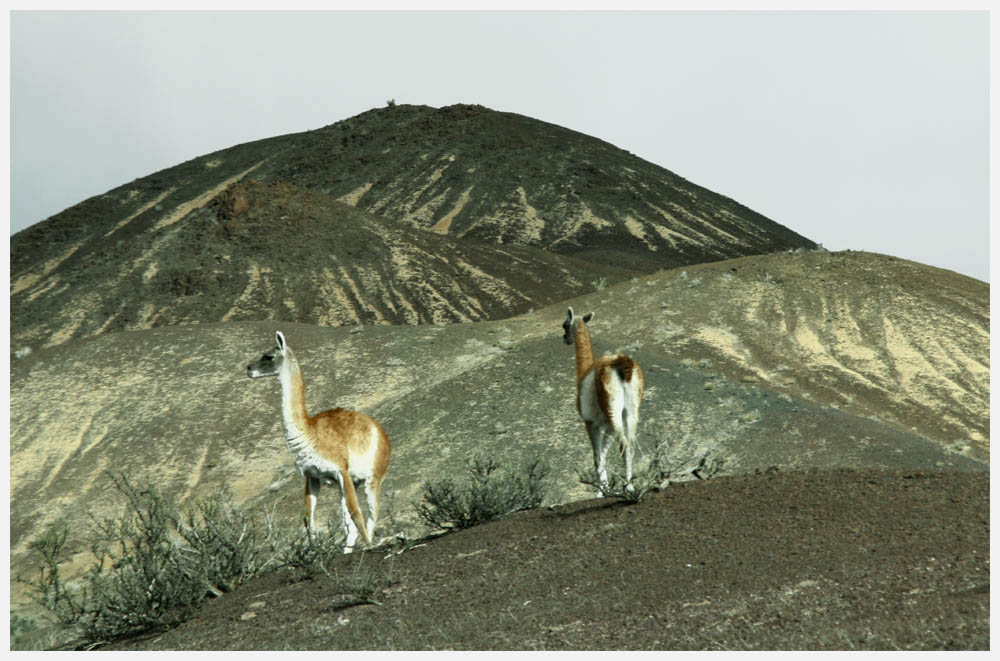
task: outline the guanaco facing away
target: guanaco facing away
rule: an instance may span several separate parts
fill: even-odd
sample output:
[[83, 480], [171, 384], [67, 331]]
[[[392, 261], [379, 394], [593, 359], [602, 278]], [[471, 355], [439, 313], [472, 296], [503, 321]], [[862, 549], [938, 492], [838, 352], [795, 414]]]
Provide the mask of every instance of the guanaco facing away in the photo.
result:
[[[310, 534], [314, 528], [314, 511], [321, 483], [336, 481], [341, 490], [341, 506], [346, 537], [344, 552], [349, 554], [355, 545], [359, 530], [366, 544], [371, 545], [376, 522], [379, 491], [390, 461], [391, 445], [385, 430], [377, 421], [359, 412], [336, 407], [309, 417], [306, 406], [305, 385], [299, 363], [279, 330], [276, 334], [276, 347], [265, 353], [258, 361], [247, 366], [247, 375], [252, 378], [278, 376], [281, 384], [282, 406], [286, 442], [305, 481], [305, 525]], [[367, 523], [361, 515], [355, 485], [362, 483], [365, 489], [368, 513]]]
[[569, 306], [567, 318], [563, 324], [565, 344], [575, 344], [577, 393], [577, 409], [585, 424], [593, 450], [595, 467], [602, 486], [608, 483], [606, 462], [608, 450], [615, 443], [625, 456], [627, 488], [631, 488], [633, 460], [640, 406], [644, 388], [644, 378], [641, 368], [635, 360], [624, 354], [594, 358], [588, 324], [595, 314], [591, 312], [579, 317], [575, 316], [573, 308]]

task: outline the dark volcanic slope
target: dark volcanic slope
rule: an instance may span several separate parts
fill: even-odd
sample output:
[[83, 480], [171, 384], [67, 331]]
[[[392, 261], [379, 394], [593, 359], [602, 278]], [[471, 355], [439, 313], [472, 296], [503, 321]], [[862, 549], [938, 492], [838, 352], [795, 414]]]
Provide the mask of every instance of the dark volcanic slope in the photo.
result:
[[569, 253], [587, 252], [592, 258], [628, 262], [649, 270], [797, 247], [815, 247], [814, 243], [727, 198], [700, 187], [664, 169], [605, 142], [559, 126], [512, 113], [498, 112], [476, 105], [458, 105], [437, 109], [424, 106], [398, 106], [373, 110], [316, 131], [296, 136], [297, 147], [286, 155], [261, 166], [261, 176], [275, 177], [314, 187], [376, 213], [444, 233], [499, 243], [521, 243]]
[[[103, 332], [229, 320], [273, 319], [331, 326], [362, 323], [435, 323], [478, 320], [508, 316], [593, 290], [597, 278], [619, 280], [630, 272], [608, 266], [585, 266], [576, 258], [525, 246], [496, 246], [427, 232], [364, 212], [320, 193], [283, 183], [269, 185], [250, 181], [233, 185], [179, 222], [137, 235], [129, 241], [46, 277], [43, 297], [30, 287], [13, 296], [12, 337], [16, 346], [54, 344], [71, 337], [89, 337]], [[84, 288], [57, 283], [99, 283]], [[576, 273], [592, 279], [585, 283]]]
[[[813, 248], [812, 242], [742, 206], [597, 139], [519, 115], [462, 105], [437, 109], [421, 106], [397, 106], [370, 111], [317, 130], [243, 144], [183, 163], [91, 198], [11, 237], [12, 341], [49, 345], [106, 330], [191, 321], [219, 321], [219, 310], [246, 293], [262, 308], [239, 307], [230, 318], [281, 318], [308, 323], [383, 320], [393, 322], [495, 318], [527, 309], [546, 286], [551, 297], [580, 292], [579, 283], [610, 282], [663, 268], [798, 247]], [[457, 288], [433, 306], [418, 300], [406, 311], [412, 293], [385, 291], [387, 263], [378, 278], [347, 274], [359, 259], [357, 251], [340, 252], [338, 240], [355, 218], [342, 209], [322, 213], [308, 208], [331, 206], [303, 189], [370, 211], [409, 230], [409, 235], [382, 223], [380, 231], [434, 255], [417, 273], [433, 271], [454, 252], [468, 263], [444, 266], [443, 279], [481, 272], [505, 283], [485, 292], [477, 283], [462, 291], [469, 299], [459, 301]], [[299, 273], [332, 271], [336, 279], [323, 285], [348, 292], [357, 285], [356, 302], [323, 296], [323, 303], [300, 302], [299, 277], [282, 282], [292, 264]], [[274, 185], [282, 198], [251, 209], [220, 208], [217, 202], [231, 184], [240, 181]], [[247, 274], [253, 260], [261, 274], [274, 273], [275, 289], [262, 299], [252, 291], [256, 274]], [[288, 225], [285, 249], [265, 239], [278, 225]], [[587, 262], [555, 261], [539, 255], [543, 252], [585, 258]], [[413, 233], [419, 227], [452, 240], [439, 242]], [[226, 241], [219, 243], [208, 219], [213, 214]], [[331, 266], [329, 256], [344, 265], [346, 275]], [[503, 248], [500, 253], [482, 248], [483, 244]], [[361, 254], [372, 265], [378, 254]], [[552, 277], [569, 269], [571, 278]], [[472, 241], [477, 247], [455, 248]]]

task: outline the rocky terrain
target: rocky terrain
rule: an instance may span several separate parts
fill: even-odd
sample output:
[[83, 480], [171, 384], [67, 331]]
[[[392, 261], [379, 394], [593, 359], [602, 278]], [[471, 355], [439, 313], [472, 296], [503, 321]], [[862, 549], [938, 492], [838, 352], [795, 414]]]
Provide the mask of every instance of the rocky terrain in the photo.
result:
[[[573, 351], [561, 343], [562, 302], [522, 317], [470, 324], [328, 327], [272, 322], [235, 322], [108, 334], [39, 351], [13, 363], [11, 380], [11, 548], [13, 573], [27, 571], [27, 543], [37, 531], [52, 523], [86, 521], [89, 512], [114, 512], [120, 504], [105, 471], [112, 469], [154, 484], [182, 502], [221, 485], [249, 506], [274, 508], [279, 520], [294, 527], [300, 505], [300, 479], [281, 438], [278, 384], [247, 380], [244, 366], [272, 344], [274, 329], [282, 329], [303, 364], [311, 410], [341, 406], [360, 409], [382, 421], [394, 443], [393, 464], [384, 486], [384, 536], [424, 534], [414, 510], [424, 480], [460, 472], [466, 460], [485, 450], [508, 458], [543, 457], [555, 467], [548, 503], [566, 503], [590, 496], [575, 474], [590, 462], [589, 446], [573, 405]], [[985, 315], [981, 283], [970, 280], [932, 306], [929, 296], [913, 317], [900, 316], [905, 307], [887, 305], [879, 328], [899, 327], [915, 343], [928, 316], [951, 316], [915, 365], [913, 345], [880, 344], [863, 334], [865, 318], [851, 321], [857, 332], [821, 354], [808, 342], [783, 346], [749, 322], [738, 332], [723, 318], [711, 321], [713, 287], [725, 287], [734, 303], [744, 299], [739, 293], [761, 287], [782, 288], [774, 309], [798, 325], [787, 337], [825, 337], [808, 314], [817, 301], [799, 297], [816, 271], [840, 280], [839, 298], [850, 311], [872, 300], [862, 281], [914, 282], [920, 270], [944, 293], [951, 274], [877, 255], [810, 253], [737, 259], [694, 269], [677, 269], [623, 283], [569, 301], [576, 309], [597, 311], [592, 325], [596, 349], [627, 349], [644, 367], [648, 386], [640, 426], [640, 444], [646, 457], [662, 443], [680, 479], [689, 479], [704, 457], [724, 461], [722, 475], [745, 475], [775, 467], [786, 472], [825, 468], [986, 471], [988, 464], [988, 379], [986, 343], [977, 349], [969, 333], [986, 319], [967, 313], [977, 307]], [[83, 568], [91, 560], [79, 525], [72, 567]], [[869, 382], [859, 384], [857, 368], [849, 361], [867, 349]], [[726, 310], [734, 319], [752, 316], [752, 296]], [[960, 412], [961, 426], [946, 427], [946, 412]], [[334, 501], [327, 499], [320, 516], [337, 517]], [[970, 384], [960, 391], [933, 384]], [[763, 272], [782, 283], [761, 282]], [[837, 263], [854, 262], [839, 273]]]
[[[425, 480], [461, 473], [467, 459], [484, 452], [510, 459], [544, 458], [553, 468], [544, 508], [436, 540], [388, 560], [359, 560], [400, 567], [385, 576], [384, 606], [355, 614], [329, 603], [310, 638], [294, 638], [295, 617], [316, 619], [311, 605], [288, 606], [295, 590], [323, 590], [323, 580], [291, 586], [274, 577], [212, 602], [200, 624], [133, 645], [166, 648], [717, 648], [806, 647], [818, 626], [825, 632], [817, 648], [983, 648], [988, 639], [988, 486], [989, 452], [989, 285], [970, 278], [889, 256], [858, 252], [831, 253], [741, 206], [593, 138], [515, 115], [465, 105], [440, 110], [407, 106], [375, 110], [313, 132], [242, 145], [175, 167], [83, 203], [11, 238], [11, 578], [33, 571], [28, 543], [51, 524], [70, 523], [68, 579], [89, 566], [87, 517], [112, 515], [122, 504], [106, 472], [124, 472], [135, 484], [153, 484], [182, 504], [222, 486], [247, 508], [265, 508], [288, 530], [298, 527], [301, 480], [282, 439], [278, 383], [247, 379], [245, 369], [283, 332], [302, 364], [311, 412], [344, 405], [380, 419], [394, 443], [378, 539], [416, 541], [427, 533], [414, 511]], [[577, 475], [592, 459], [574, 404], [573, 351], [560, 340], [567, 306], [597, 313], [591, 325], [596, 351], [628, 351], [642, 366], [647, 380], [639, 430], [640, 466], [659, 451], [673, 470], [669, 487], [632, 508], [594, 500]], [[501, 597], [480, 604], [485, 585], [462, 601], [444, 569], [466, 559], [474, 575], [506, 577]], [[712, 565], [701, 583], [681, 576], [688, 567], [639, 561], [657, 553]], [[267, 622], [270, 639], [238, 633], [247, 611]], [[502, 206], [517, 170], [529, 207]], [[650, 588], [621, 613], [627, 574]], [[320, 496], [319, 522], [338, 520], [334, 492]], [[22, 584], [12, 582], [12, 612], [32, 613]], [[606, 223], [573, 224], [577, 199]], [[412, 606], [440, 624], [432, 636], [413, 624]], [[470, 618], [497, 623], [480, 637], [468, 633]], [[638, 216], [640, 206], [668, 210], [670, 200], [685, 211]], [[704, 632], [666, 631], [681, 616]], [[734, 570], [733, 557], [756, 558], [752, 571]], [[671, 229], [692, 241], [659, 242]], [[696, 479], [707, 462], [714, 467], [709, 481]], [[339, 621], [361, 623], [345, 638]], [[534, 624], [515, 636], [521, 614]], [[560, 174], [572, 191], [556, 196]], [[257, 601], [281, 613], [268, 620]]]
[[[210, 604], [177, 629], [110, 645], [112, 650], [481, 650], [989, 650], [989, 477], [984, 473], [833, 471], [771, 473], [678, 484], [635, 506], [590, 500], [528, 512], [426, 542], [401, 554], [392, 549], [337, 559], [330, 573], [302, 581], [290, 572], [250, 583]], [[378, 588], [367, 604], [345, 591], [339, 578], [364, 572]]]
[[15, 348], [48, 346], [105, 332], [204, 322], [273, 319], [322, 325], [445, 322], [504, 318], [593, 288], [592, 282], [611, 282], [673, 266], [795, 248], [815, 248], [815, 243], [740, 205], [602, 141], [534, 119], [475, 106], [396, 106], [371, 111], [317, 130], [240, 145], [155, 173], [83, 202], [11, 237], [11, 340]]

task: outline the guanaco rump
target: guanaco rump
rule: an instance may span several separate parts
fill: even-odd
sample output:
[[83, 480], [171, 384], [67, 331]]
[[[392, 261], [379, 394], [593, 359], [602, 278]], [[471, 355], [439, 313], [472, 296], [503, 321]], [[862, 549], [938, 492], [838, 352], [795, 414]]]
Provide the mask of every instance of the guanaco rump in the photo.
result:
[[[247, 375], [252, 378], [278, 376], [281, 384], [283, 416], [286, 442], [305, 481], [305, 525], [310, 535], [314, 528], [314, 511], [321, 483], [336, 481], [341, 490], [341, 506], [346, 537], [344, 552], [349, 554], [355, 545], [359, 530], [366, 544], [371, 545], [377, 517], [380, 486], [389, 465], [391, 445], [385, 430], [377, 421], [359, 412], [336, 407], [309, 417], [306, 406], [305, 384], [298, 361], [279, 330], [276, 334], [276, 347], [265, 353], [258, 361], [247, 366]], [[355, 484], [364, 484], [368, 513], [367, 523], [359, 508]]]
[[607, 453], [612, 444], [617, 444], [625, 459], [627, 489], [631, 487], [633, 460], [640, 406], [644, 389], [643, 373], [637, 362], [625, 354], [605, 356], [595, 360], [589, 330], [586, 324], [592, 320], [594, 313], [590, 312], [580, 317], [575, 316], [573, 308], [569, 306], [567, 318], [563, 324], [565, 344], [575, 344], [577, 395], [577, 409], [585, 424], [591, 443], [596, 471], [601, 484], [607, 485]]

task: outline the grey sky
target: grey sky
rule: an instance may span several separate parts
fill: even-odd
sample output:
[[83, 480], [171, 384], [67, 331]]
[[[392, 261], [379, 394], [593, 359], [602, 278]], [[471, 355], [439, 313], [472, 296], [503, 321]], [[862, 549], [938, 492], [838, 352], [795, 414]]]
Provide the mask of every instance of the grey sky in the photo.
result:
[[242, 142], [321, 127], [394, 100], [437, 107], [469, 102], [537, 118], [600, 138], [745, 205], [834, 250], [855, 249], [891, 254], [988, 280], [988, 15], [984, 12], [727, 13], [659, 12], [588, 13], [542, 12], [119, 13], [16, 12], [11, 15], [11, 233], [97, 194], [192, 158]]

